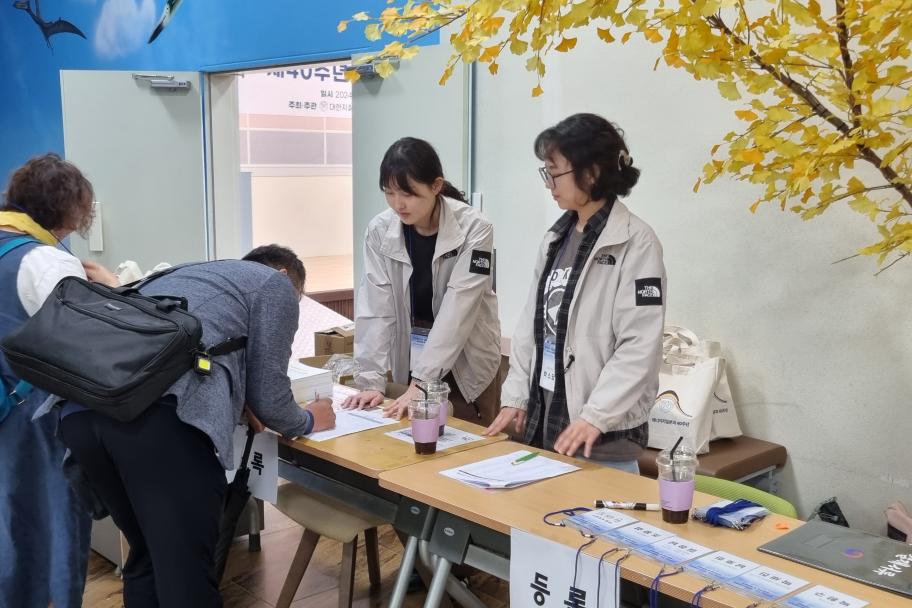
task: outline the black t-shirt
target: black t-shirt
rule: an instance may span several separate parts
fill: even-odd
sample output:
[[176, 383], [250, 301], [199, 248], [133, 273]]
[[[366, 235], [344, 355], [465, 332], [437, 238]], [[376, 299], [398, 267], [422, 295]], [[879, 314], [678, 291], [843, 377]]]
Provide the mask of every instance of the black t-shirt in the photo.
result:
[[407, 248], [412, 264], [413, 269], [410, 281], [412, 316], [417, 325], [429, 327], [433, 323], [434, 315], [432, 306], [433, 294], [432, 262], [435, 253], [437, 234], [422, 237], [412, 226], [404, 226]]

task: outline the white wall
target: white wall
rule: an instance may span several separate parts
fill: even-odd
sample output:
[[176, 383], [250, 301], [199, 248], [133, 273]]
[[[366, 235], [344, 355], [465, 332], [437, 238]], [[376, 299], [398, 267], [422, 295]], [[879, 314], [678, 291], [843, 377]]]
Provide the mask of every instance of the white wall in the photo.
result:
[[[354, 281], [356, 298], [362, 272], [362, 252], [366, 228], [373, 217], [388, 208], [378, 185], [380, 163], [388, 147], [401, 137], [410, 136], [426, 139], [434, 146], [441, 160], [445, 176], [460, 189], [465, 189], [467, 136], [466, 124], [467, 98], [466, 70], [457, 68], [447, 85], [442, 87], [437, 84], [449, 54], [449, 49], [438, 47], [423, 47], [415, 60], [403, 62], [393, 75], [386, 79], [375, 78], [359, 80], [353, 84], [353, 119], [352, 152], [354, 216], [352, 238], [354, 245]], [[441, 39], [448, 37], [444, 30]]]
[[912, 288], [912, 267], [907, 261], [875, 278], [876, 264], [868, 259], [831, 264], [877, 238], [868, 220], [840, 208], [808, 223], [773, 208], [761, 208], [754, 217], [747, 210], [757, 191], [725, 178], [694, 194], [691, 189], [709, 155], [709, 149], [738, 124], [732, 113], [739, 106], [720, 98], [712, 82], [696, 82], [684, 72], [662, 66], [652, 71], [660, 48], [635, 41], [609, 47], [590, 37], [583, 37], [570, 55], [549, 55], [544, 97], [533, 99], [528, 94], [535, 82], [519, 60], [504, 58], [497, 78], [478, 69], [477, 110], [476, 189], [484, 193], [484, 212], [495, 222], [498, 254], [498, 292], [504, 334], [511, 334], [529, 286], [533, 261], [540, 237], [559, 214], [535, 170], [541, 164], [532, 153], [532, 141], [540, 130], [577, 111], [598, 112], [623, 127], [642, 180], [625, 203], [654, 227], [664, 245], [669, 284], [667, 321], [692, 328], [700, 335], [721, 341], [730, 356], [730, 377], [745, 433], [786, 445], [790, 461], [782, 476], [781, 494], [794, 502], [805, 517], [819, 501], [836, 494], [852, 526], [883, 533], [883, 509], [889, 500], [902, 499], [912, 503], [912, 476], [905, 453], [912, 436], [912, 419], [908, 402], [912, 395], [912, 318], [907, 309]]
[[252, 179], [252, 236], [254, 246], [275, 243], [290, 247], [301, 257], [352, 255], [352, 179], [350, 174], [338, 175], [306, 176], [271, 176], [255, 175]]

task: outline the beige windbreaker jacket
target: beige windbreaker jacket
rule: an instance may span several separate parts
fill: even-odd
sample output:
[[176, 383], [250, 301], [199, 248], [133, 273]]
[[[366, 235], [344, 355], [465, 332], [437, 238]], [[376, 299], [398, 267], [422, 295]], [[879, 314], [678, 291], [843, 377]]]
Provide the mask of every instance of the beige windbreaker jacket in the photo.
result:
[[[664, 320], [666, 278], [661, 245], [652, 229], [617, 200], [607, 222], [582, 270], [570, 307], [564, 354], [565, 373], [565, 383], [570, 422], [582, 418], [603, 432], [634, 428], [644, 423], [657, 395]], [[513, 338], [509, 374], [502, 388], [502, 405], [526, 410], [529, 399], [530, 387], [539, 383], [531, 377], [535, 373], [536, 349], [533, 334], [537, 288], [546, 258], [548, 245], [561, 236], [550, 230], [545, 236], [538, 256], [527, 302]], [[659, 279], [660, 291], [656, 293], [655, 279]], [[658, 306], [655, 300], [656, 295], [662, 299]]]
[[[441, 208], [435, 253], [432, 264], [434, 325], [429, 334], [421, 359], [412, 366], [415, 377], [425, 380], [442, 378], [451, 370], [464, 399], [473, 402], [494, 379], [500, 362], [500, 329], [496, 296], [492, 290], [493, 264], [493, 226], [476, 210], [462, 202], [440, 197]], [[412, 268], [403, 233], [401, 221], [390, 208], [376, 216], [366, 229], [363, 274], [356, 305], [355, 357], [362, 369], [355, 381], [362, 390], [385, 390], [385, 371], [392, 370], [394, 382], [407, 383], [410, 369], [410, 338], [411, 326], [409, 282]]]

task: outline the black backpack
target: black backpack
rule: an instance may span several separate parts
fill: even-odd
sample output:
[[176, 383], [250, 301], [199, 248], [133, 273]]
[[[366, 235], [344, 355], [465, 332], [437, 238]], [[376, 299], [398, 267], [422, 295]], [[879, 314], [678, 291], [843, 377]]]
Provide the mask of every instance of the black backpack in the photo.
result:
[[18, 378], [46, 391], [121, 421], [131, 421], [160, 397], [179, 378], [191, 368], [206, 376], [211, 372], [211, 357], [226, 354], [245, 347], [246, 337], [233, 338], [210, 348], [203, 347], [201, 321], [187, 311], [187, 299], [177, 296], [143, 296], [138, 288], [181, 267], [170, 268], [132, 284], [114, 288], [72, 276], [61, 279], [40, 309], [16, 331], [8, 335], [0, 344], [10, 366]]

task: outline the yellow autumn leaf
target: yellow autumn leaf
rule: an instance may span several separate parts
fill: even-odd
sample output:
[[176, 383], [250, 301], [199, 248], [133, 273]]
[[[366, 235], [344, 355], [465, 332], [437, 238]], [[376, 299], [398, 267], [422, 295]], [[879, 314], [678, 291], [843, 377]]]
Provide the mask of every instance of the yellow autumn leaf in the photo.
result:
[[660, 42], [664, 39], [657, 29], [651, 28], [647, 28], [643, 31], [645, 38], [651, 42]]
[[777, 121], [783, 121], [790, 120], [795, 116], [787, 109], [779, 106], [775, 106], [767, 109], [767, 116], [770, 120]]
[[362, 11], [353, 15], [352, 19], [356, 21], [365, 21], [369, 19], [369, 16], [366, 12]]
[[597, 30], [597, 34], [600, 39], [605, 42], [608, 43], [614, 42], [616, 40], [608, 29], [598, 28]]
[[519, 39], [513, 39], [510, 44], [510, 50], [512, 54], [519, 55], [523, 54], [528, 48], [528, 44], [526, 41]]
[[879, 210], [876, 203], [867, 197], [863, 196], [855, 196], [849, 203], [849, 207], [860, 214], [868, 216], [873, 221], [875, 220]]
[[735, 83], [727, 81], [720, 81], [717, 85], [720, 94], [725, 98], [731, 100], [737, 100], [741, 98], [741, 96]]
[[493, 75], [495, 75], [498, 73], [499, 65], [498, 63], [494, 62], [492, 62], [488, 67], [489, 72]]
[[344, 72], [344, 79], [350, 82], [354, 82], [360, 79], [360, 74], [355, 70], [351, 69]]
[[621, 42], [622, 44], [626, 44], [629, 40], [632, 35], [632, 32], [626, 32], [626, 33], [622, 35]]
[[559, 44], [555, 48], [556, 51], [561, 52], [567, 52], [571, 50], [576, 46], [577, 42], [577, 38], [563, 38]]
[[538, 85], [532, 89], [531, 94], [532, 98], [538, 97], [542, 95], [544, 91], [540, 85]]
[[757, 149], [751, 149], [747, 150], [740, 150], [737, 154], [737, 158], [742, 161], [755, 164], [763, 161], [764, 157], [763, 152]]
[[757, 114], [750, 110], [736, 110], [735, 113], [737, 117], [743, 120], [748, 121], [753, 121], [759, 118]]
[[478, 58], [478, 62], [491, 62], [495, 60], [500, 53], [501, 45], [498, 45], [487, 46]]
[[452, 75], [454, 70], [454, 65], [449, 65], [444, 71], [440, 79], [439, 78], [438, 84], [442, 86], [447, 82]]
[[752, 214], [756, 213], [757, 210], [761, 202], [759, 199], [750, 205], [749, 209]]
[[702, 178], [700, 177], [699, 176], [693, 186], [692, 191], [695, 193], [697, 193], [699, 189], [702, 182]]
[[339, 33], [343, 32], [347, 29], [348, 21], [344, 20], [343, 20], [338, 23], [337, 28], [337, 32], [340, 32]]
[[894, 102], [890, 99], [885, 97], [875, 101], [871, 107], [871, 113], [875, 116], [884, 116], [891, 113], [893, 110]]
[[372, 23], [365, 26], [364, 34], [366, 39], [370, 41], [375, 41], [381, 38], [380, 24], [376, 23]]
[[389, 60], [383, 60], [376, 65], [377, 74], [383, 78], [386, 78], [391, 75], [394, 71], [394, 67]]

